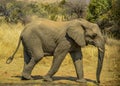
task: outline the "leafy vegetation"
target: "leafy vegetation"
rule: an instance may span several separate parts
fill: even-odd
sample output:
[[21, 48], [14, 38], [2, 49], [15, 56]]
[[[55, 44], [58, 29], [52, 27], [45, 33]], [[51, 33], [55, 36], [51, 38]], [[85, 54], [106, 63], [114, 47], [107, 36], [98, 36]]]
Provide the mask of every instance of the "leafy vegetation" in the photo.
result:
[[64, 0], [60, 2], [65, 3], [63, 5], [65, 10], [66, 7], [66, 15], [67, 15], [71, 18], [69, 19], [80, 18], [83, 17], [81, 18], [85, 17], [86, 7], [87, 5], [85, 0], [65, 0], [67, 1]]
[[3, 22], [3, 21], [11, 23], [17, 23], [21, 21], [21, 20], [27, 16], [37, 15], [39, 17], [50, 19], [56, 21], [65, 21], [74, 19], [79, 18], [85, 18], [90, 21], [93, 22], [98, 23], [98, 24], [102, 30], [102, 31], [107, 33], [111, 33], [113, 37], [120, 38], [120, 1], [118, 0], [91, 0], [88, 7], [88, 1], [86, 4], [85, 0], [61, 0], [60, 2], [48, 3], [43, 3], [35, 2], [29, 3], [24, 1], [10, 0], [0, 0], [0, 21]]
[[[27, 3], [23, 1], [9, 0], [10, 1], [6, 0], [1, 0], [0, 3], [0, 12], [1, 16], [4, 16], [6, 21], [8, 22], [12, 22], [16, 23], [23, 17], [29, 15], [36, 15], [40, 17], [49, 18], [47, 19], [57, 20], [59, 16], [64, 17], [63, 21], [64, 20], [67, 20], [73, 17], [71, 17], [71, 16], [75, 15], [73, 14], [78, 15], [74, 17], [77, 18], [81, 17], [82, 14], [84, 9], [84, 5], [86, 3], [81, 2], [78, 0], [74, 1], [74, 3], [69, 1], [68, 3], [66, 0], [63, 0], [59, 3], [41, 3], [35, 2], [31, 3]], [[83, 4], [79, 4], [79, 3], [83, 3]]]
[[119, 25], [120, 25], [120, 0], [113, 0], [112, 10], [111, 8], [111, 10], [113, 14], [113, 18], [115, 22]]
[[111, 4], [110, 0], [91, 0], [90, 4], [88, 8], [88, 17], [87, 15], [88, 20], [89, 20], [93, 22], [97, 21], [100, 17], [101, 18], [105, 19], [107, 16], [104, 15], [107, 14], [111, 8], [110, 4], [111, 6]]
[[120, 1], [118, 0], [91, 0], [90, 4], [89, 5], [87, 15], [87, 19], [92, 22], [98, 23], [98, 24], [101, 28], [101, 29], [107, 33], [110, 33], [111, 36], [112, 34], [112, 36], [117, 38], [120, 39], [120, 18], [119, 20], [120, 16]]

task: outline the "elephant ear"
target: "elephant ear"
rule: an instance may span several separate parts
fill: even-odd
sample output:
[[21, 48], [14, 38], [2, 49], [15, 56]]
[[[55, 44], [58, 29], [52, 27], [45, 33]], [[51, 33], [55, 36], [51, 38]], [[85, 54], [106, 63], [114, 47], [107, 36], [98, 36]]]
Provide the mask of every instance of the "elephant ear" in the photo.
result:
[[70, 26], [67, 30], [67, 32], [68, 36], [74, 40], [79, 46], [84, 47], [86, 45], [85, 38], [85, 34], [84, 29], [80, 26]]

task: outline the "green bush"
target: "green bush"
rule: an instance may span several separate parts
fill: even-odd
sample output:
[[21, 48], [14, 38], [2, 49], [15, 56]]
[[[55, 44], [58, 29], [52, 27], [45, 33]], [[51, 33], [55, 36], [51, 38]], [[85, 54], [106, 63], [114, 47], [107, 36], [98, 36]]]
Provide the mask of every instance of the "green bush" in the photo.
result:
[[113, 19], [119, 26], [120, 24], [120, 0], [113, 0], [112, 9], [112, 11], [113, 15], [112, 13], [113, 17]]
[[87, 15], [87, 19], [92, 22], [96, 22], [98, 20], [102, 18], [103, 20], [104, 18], [105, 17], [106, 19], [106, 16], [103, 15], [107, 15], [109, 11], [111, 8], [111, 0], [91, 0], [90, 4], [89, 5]]
[[2, 12], [1, 10], [1, 14], [3, 14], [0, 16], [4, 16], [6, 21], [9, 22], [13, 22], [17, 23], [19, 18], [21, 18], [19, 17], [23, 15], [23, 9], [24, 5], [23, 2], [17, 2], [14, 0], [8, 0], [10, 1], [6, 0], [2, 0], [0, 1], [1, 3], [0, 4]]
[[0, 4], [0, 14], [2, 14], [1, 16], [5, 17], [5, 21], [8, 22], [13, 23], [11, 22], [15, 23], [19, 22], [21, 19], [22, 18], [29, 15], [29, 16], [32, 15], [36, 15], [43, 18], [47, 18], [53, 20], [57, 20], [58, 15], [62, 15], [63, 13], [63, 11], [59, 4], [60, 3], [56, 3], [46, 4], [48, 3], [44, 4], [35, 2], [33, 3], [27, 3], [23, 1], [9, 0], [11, 1], [7, 0], [2, 0]]

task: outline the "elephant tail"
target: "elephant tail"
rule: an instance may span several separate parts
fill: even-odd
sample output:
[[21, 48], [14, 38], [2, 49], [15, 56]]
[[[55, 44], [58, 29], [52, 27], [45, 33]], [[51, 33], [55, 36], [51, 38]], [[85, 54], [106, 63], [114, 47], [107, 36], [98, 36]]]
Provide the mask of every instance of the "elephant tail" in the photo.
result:
[[13, 61], [14, 57], [14, 56], [18, 50], [21, 42], [21, 36], [20, 36], [18, 44], [16, 49], [12, 55], [12, 56], [9, 57], [6, 61], [7, 64], [9, 64]]

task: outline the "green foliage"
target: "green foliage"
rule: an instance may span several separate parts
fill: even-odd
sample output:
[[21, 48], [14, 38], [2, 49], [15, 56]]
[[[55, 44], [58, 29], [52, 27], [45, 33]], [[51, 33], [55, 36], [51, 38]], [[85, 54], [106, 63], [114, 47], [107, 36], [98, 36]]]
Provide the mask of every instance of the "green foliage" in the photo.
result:
[[26, 11], [25, 9], [26, 13], [24, 14], [29, 15], [36, 15], [40, 17], [45, 17], [49, 14], [45, 11], [44, 5], [40, 3], [31, 3], [26, 6]]
[[111, 33], [115, 38], [119, 38], [120, 40], [120, 27], [119, 29], [120, 25], [120, 0], [91, 0], [90, 4], [89, 5], [87, 15], [87, 19], [92, 22], [98, 23], [98, 24], [100, 27], [102, 29], [108, 33]]
[[22, 1], [10, 0], [1, 0], [0, 2], [3, 2], [1, 3], [0, 4], [0, 15], [4, 17], [5, 17], [5, 19], [6, 21], [11, 23], [12, 22], [16, 23], [20, 21], [18, 20], [22, 20], [20, 19], [22, 18], [29, 15], [29, 16], [32, 15], [36, 15], [43, 18], [47, 18], [53, 20], [57, 20], [57, 19], [59, 15], [63, 15], [64, 14], [64, 10], [60, 5], [59, 3], [50, 3], [52, 4], [44, 3], [45, 4], [35, 2], [33, 3], [27, 3]]
[[105, 17], [106, 18], [106, 16], [103, 15], [106, 14], [109, 12], [109, 11], [111, 7], [111, 0], [91, 0], [91, 1], [88, 8], [87, 18], [89, 21], [96, 22], [96, 20], [100, 18], [104, 18]]
[[111, 15], [114, 22], [113, 33], [116, 38], [120, 39], [120, 0], [112, 0], [112, 4]]
[[59, 9], [58, 4], [54, 4], [56, 3], [52, 4], [46, 4], [43, 6], [45, 11], [47, 12], [48, 16], [49, 19], [53, 20], [57, 20], [57, 17], [59, 13]]
[[[71, 19], [78, 18], [79, 18], [83, 17], [81, 18], [85, 17], [85, 14], [87, 5], [85, 0], [67, 0], [64, 5], [65, 5], [66, 13], [70, 18], [71, 16]], [[74, 18], [72, 18], [72, 17], [73, 17]]]
[[64, 5], [66, 2], [66, 0], [61, 0], [60, 5]]
[[8, 0], [10, 1], [6, 0], [2, 0], [0, 1], [1, 3], [0, 4], [1, 8], [1, 12], [2, 16], [4, 16], [6, 21], [9, 22], [13, 22], [17, 23], [19, 18], [20, 18], [21, 15], [22, 17], [23, 10], [22, 10], [24, 6], [23, 7], [24, 4], [23, 3], [18, 1], [17, 4], [15, 0]]
[[114, 21], [119, 25], [120, 25], [120, 0], [113, 0], [112, 8], [112, 12], [113, 14], [112, 13]]
[[59, 3], [55, 2], [57, 3], [43, 3], [45, 4], [36, 2], [31, 3], [27, 3], [23, 1], [11, 0], [1, 0], [0, 2], [3, 2], [1, 3], [0, 4], [0, 14], [3, 14], [0, 16], [4, 16], [6, 21], [11, 23], [12, 22], [16, 23], [20, 21], [20, 20], [26, 16], [31, 15], [36, 15], [43, 18], [47, 18], [53, 20], [55, 20], [55, 22], [58, 18], [64, 20], [70, 20], [74, 18], [78, 18], [81, 17], [81, 16], [83, 12], [85, 3], [77, 3], [82, 1], [77, 0], [72, 2], [74, 2], [75, 3], [69, 2], [68, 2], [65, 0], [63, 0]]

